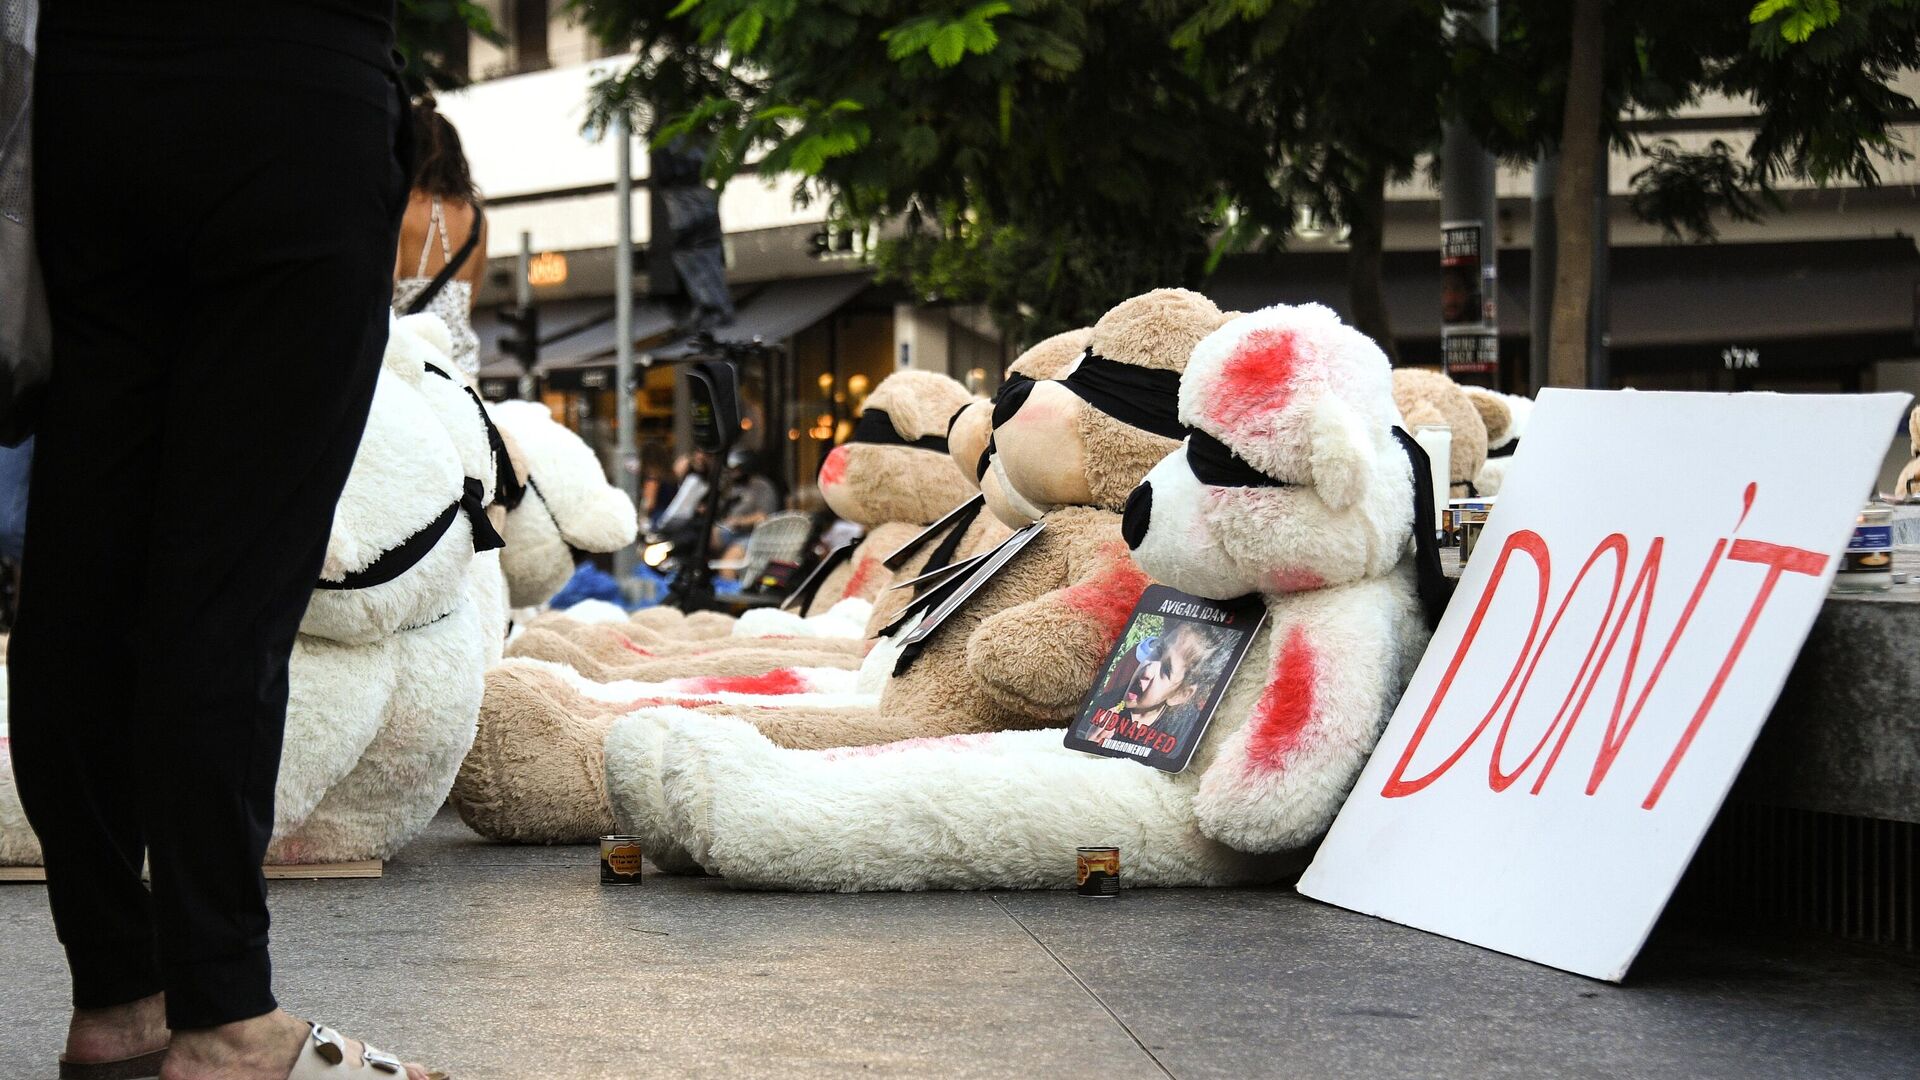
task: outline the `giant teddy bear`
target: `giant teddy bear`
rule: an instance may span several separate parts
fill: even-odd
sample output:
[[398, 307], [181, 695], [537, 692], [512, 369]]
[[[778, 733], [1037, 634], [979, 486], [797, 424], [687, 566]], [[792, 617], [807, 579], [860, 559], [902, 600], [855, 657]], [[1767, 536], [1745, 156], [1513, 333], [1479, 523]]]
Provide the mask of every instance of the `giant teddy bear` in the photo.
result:
[[[1180, 416], [1195, 434], [1151, 471], [1128, 506], [1127, 538], [1140, 565], [1157, 580], [1211, 598], [1259, 592], [1268, 615], [1189, 767], [1179, 775], [1065, 749], [1059, 727], [922, 740], [856, 750], [785, 750], [740, 720], [685, 711], [641, 711], [618, 720], [608, 742], [609, 783], [614, 789], [652, 788], [615, 799], [619, 826], [656, 832], [735, 886], [826, 890], [1057, 887], [1069, 884], [1075, 846], [1118, 844], [1131, 882], [1147, 885], [1207, 885], [1268, 879], [1283, 869], [1275, 855], [1309, 843], [1329, 825], [1403, 689], [1428, 637], [1412, 571], [1413, 467], [1391, 429], [1396, 422], [1385, 356], [1325, 308], [1275, 307], [1233, 320], [1196, 347], [1180, 387]], [[659, 815], [660, 821], [633, 821], [635, 810]]]
[[1487, 457], [1474, 478], [1474, 494], [1485, 497], [1497, 496], [1503, 485], [1506, 473], [1528, 424], [1534, 402], [1528, 397], [1503, 393], [1476, 386], [1467, 386], [1462, 388], [1480, 412], [1488, 433]]
[[[809, 747], [871, 745], [900, 739], [1062, 724], [1085, 693], [1146, 580], [1127, 556], [1118, 514], [1133, 488], [1177, 443], [1177, 378], [1194, 346], [1223, 320], [1206, 298], [1183, 290], [1158, 290], [1115, 306], [1092, 330], [1089, 346], [1067, 363], [1058, 380], [1016, 381], [994, 406], [994, 455], [1002, 474], [1047, 524], [1032, 545], [933, 635], [918, 660], [884, 682], [877, 706], [820, 708], [773, 700], [709, 706], [745, 717], [782, 745]], [[486, 835], [515, 840], [576, 840], [607, 819], [609, 794], [592, 775], [606, 753], [608, 778], [647, 774], [646, 729], [632, 729], [637, 745], [604, 738], [613, 716], [548, 672], [507, 673], [513, 662], [490, 675], [489, 701], [500, 701], [499, 723], [485, 724], [455, 792], [464, 817]], [[638, 677], [661, 681], [675, 676], [673, 664], [661, 660]], [[884, 640], [867, 663], [886, 672], [894, 655]], [[648, 689], [629, 699], [630, 708], [653, 705], [660, 697]], [[662, 865], [674, 865], [671, 851], [657, 846], [649, 852]]]
[[[693, 631], [655, 615], [642, 623], [586, 623], [555, 615], [538, 621], [513, 646], [509, 655], [565, 663], [605, 682], [660, 675], [667, 660], [673, 675], [749, 675], [799, 663], [856, 668], [866, 650], [865, 641], [890, 621], [910, 595], [889, 586], [952, 561], [964, 559], [997, 543], [1007, 531], [988, 515], [973, 513], [918, 549], [897, 570], [884, 565], [886, 557], [975, 494], [967, 478], [952, 466], [944, 433], [952, 416], [972, 399], [956, 381], [935, 373], [903, 370], [884, 379], [869, 396], [852, 439], [830, 451], [819, 473], [819, 487], [832, 510], [869, 530], [843, 563], [826, 575], [802, 617], [772, 610], [751, 612], [736, 621], [728, 638], [715, 639], [711, 620]], [[842, 622], [833, 617], [859, 605], [871, 601], [853, 633], [846, 637], [815, 634], [815, 624]]]
[[1419, 368], [1401, 368], [1392, 370], [1392, 394], [1405, 428], [1411, 432], [1426, 424], [1442, 424], [1451, 429], [1450, 457], [1448, 471], [1451, 497], [1460, 498], [1475, 494], [1474, 482], [1487, 459], [1489, 440], [1488, 418], [1495, 410], [1503, 415], [1497, 422], [1504, 428], [1504, 405], [1496, 398], [1475, 401], [1462, 386], [1438, 370]]
[[[277, 790], [275, 831], [269, 862], [315, 862], [387, 857], [412, 838], [437, 810], [472, 737], [484, 668], [505, 630], [508, 592], [540, 589], [542, 550], [503, 565], [488, 539], [501, 516], [512, 534], [516, 517], [535, 513], [574, 521], [578, 504], [490, 506], [499, 488], [524, 482], [535, 468], [556, 479], [558, 487], [585, 491], [592, 482], [624, 502], [594, 469], [577, 476], [541, 448], [520, 460], [512, 438], [489, 430], [488, 412], [448, 363], [445, 327], [429, 315], [394, 322], [363, 437], [331, 526], [322, 573], [290, 658], [288, 717]], [[36, 863], [40, 856], [13, 797], [10, 771], [0, 764], [0, 863]], [[615, 520], [610, 530], [583, 521], [582, 533], [617, 540], [619, 512], [600, 499], [601, 518]], [[625, 541], [631, 542], [633, 513], [627, 503]], [[501, 453], [514, 459], [510, 476]]]

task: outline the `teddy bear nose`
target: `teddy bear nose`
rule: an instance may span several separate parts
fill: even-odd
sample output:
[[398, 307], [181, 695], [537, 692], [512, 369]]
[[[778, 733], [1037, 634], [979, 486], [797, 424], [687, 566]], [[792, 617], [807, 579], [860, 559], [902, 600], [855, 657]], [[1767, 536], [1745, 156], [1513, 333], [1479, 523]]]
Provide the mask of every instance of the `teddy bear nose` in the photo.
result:
[[1019, 411], [1036, 383], [1024, 380], [1018, 383], [1005, 386], [995, 399], [992, 416], [992, 425], [997, 429], [1013, 417]]
[[1150, 524], [1152, 497], [1151, 484], [1143, 482], [1131, 493], [1124, 507], [1121, 528], [1123, 538], [1131, 549], [1137, 550], [1145, 538]]

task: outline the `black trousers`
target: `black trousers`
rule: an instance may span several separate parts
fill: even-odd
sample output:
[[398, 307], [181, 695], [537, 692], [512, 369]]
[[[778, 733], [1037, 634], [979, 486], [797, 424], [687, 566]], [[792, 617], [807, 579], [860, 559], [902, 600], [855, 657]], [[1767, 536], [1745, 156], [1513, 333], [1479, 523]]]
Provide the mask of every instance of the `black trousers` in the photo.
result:
[[263, 857], [270, 835], [293, 640], [321, 565], [332, 514], [360, 438], [384, 347], [395, 237], [409, 182], [404, 101], [389, 73], [342, 54], [298, 43], [188, 42], [56, 32], [44, 28], [36, 79], [35, 214], [53, 321], [54, 367], [33, 470], [19, 621], [10, 645], [11, 731], [19, 793], [43, 848], [53, 920], [70, 962], [76, 1007], [117, 1005], [164, 990], [173, 1027], [207, 1027], [272, 1011]]

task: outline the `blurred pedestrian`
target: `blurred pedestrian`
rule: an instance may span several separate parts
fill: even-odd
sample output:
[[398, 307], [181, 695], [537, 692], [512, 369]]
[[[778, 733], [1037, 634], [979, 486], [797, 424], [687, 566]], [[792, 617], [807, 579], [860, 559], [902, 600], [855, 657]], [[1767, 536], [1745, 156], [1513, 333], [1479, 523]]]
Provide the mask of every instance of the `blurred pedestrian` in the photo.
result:
[[36, 437], [24, 561], [30, 568], [9, 656], [12, 752], [21, 800], [43, 848], [49, 906], [72, 973], [74, 1007], [61, 1076], [241, 1080], [374, 1075], [374, 1053], [280, 1011], [271, 989], [263, 858], [270, 838], [293, 641], [321, 568], [331, 520], [366, 420], [386, 339], [396, 232], [412, 174], [406, 102], [393, 68], [393, 0], [162, 3], [140, 0], [48, 4], [41, 17], [34, 103], [34, 211], [51, 317], [54, 364]]
[[428, 312], [439, 316], [449, 328], [454, 366], [471, 378], [478, 373], [478, 340], [471, 324], [471, 308], [484, 275], [487, 229], [479, 193], [473, 181], [460, 138], [452, 124], [438, 111], [432, 95], [422, 95], [412, 107], [412, 138], [416, 160], [394, 265], [393, 309], [403, 314]]

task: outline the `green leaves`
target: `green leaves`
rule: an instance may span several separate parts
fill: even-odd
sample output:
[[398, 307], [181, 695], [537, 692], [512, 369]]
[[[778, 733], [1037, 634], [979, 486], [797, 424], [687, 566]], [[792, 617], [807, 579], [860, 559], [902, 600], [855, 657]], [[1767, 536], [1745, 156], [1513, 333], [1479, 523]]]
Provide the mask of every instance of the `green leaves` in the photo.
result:
[[1796, 44], [1805, 42], [1817, 31], [1833, 25], [1841, 18], [1841, 0], [1759, 0], [1749, 14], [1749, 22], [1757, 27], [1779, 17], [1776, 27], [1780, 38], [1786, 42]]
[[968, 54], [987, 54], [999, 44], [999, 36], [992, 23], [993, 19], [1012, 10], [1010, 4], [999, 0], [989, 0], [974, 7], [954, 19], [944, 19], [937, 15], [922, 15], [881, 33], [880, 40], [886, 42], [889, 60], [903, 61], [923, 51], [938, 68], [953, 68]]

